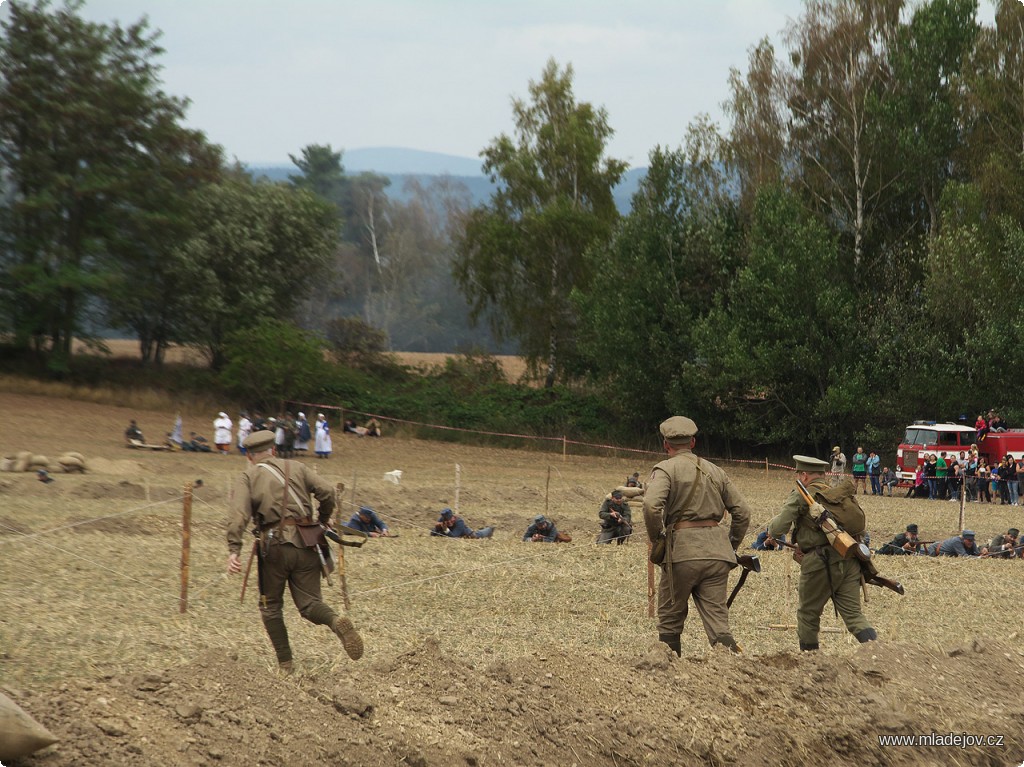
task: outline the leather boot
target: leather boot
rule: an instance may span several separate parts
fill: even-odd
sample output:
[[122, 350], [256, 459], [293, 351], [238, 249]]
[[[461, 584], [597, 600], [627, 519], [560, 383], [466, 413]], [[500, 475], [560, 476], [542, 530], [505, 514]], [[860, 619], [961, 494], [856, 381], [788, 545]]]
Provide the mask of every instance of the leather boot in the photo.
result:
[[279, 665], [292, 660], [292, 653], [290, 647], [287, 630], [283, 618], [263, 618], [265, 628], [274, 648]]
[[856, 633], [855, 637], [860, 643], [864, 643], [877, 640], [877, 632], [872, 628], [866, 628]]
[[488, 538], [492, 537], [495, 528], [492, 526], [482, 528], [476, 532], [475, 537], [480, 538]]
[[293, 661], [289, 660], [289, 661], [280, 662], [278, 665], [279, 672], [285, 676], [290, 676], [294, 673]]
[[813, 643], [809, 643], [801, 641], [799, 644], [799, 649], [802, 651], [815, 651], [819, 650], [819, 643], [815, 642]]
[[331, 627], [335, 634], [339, 637], [348, 656], [353, 660], [359, 660], [363, 654], [363, 641], [349, 618], [342, 616], [336, 618]]
[[681, 644], [680, 635], [670, 634], [659, 634], [659, 640], [667, 645], [677, 656], [681, 656]]

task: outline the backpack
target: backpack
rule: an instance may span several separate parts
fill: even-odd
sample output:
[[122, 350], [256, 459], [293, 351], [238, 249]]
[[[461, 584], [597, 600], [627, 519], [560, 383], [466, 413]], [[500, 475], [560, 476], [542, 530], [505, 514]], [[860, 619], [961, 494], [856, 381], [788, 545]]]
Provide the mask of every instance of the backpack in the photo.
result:
[[815, 490], [814, 497], [824, 508], [830, 512], [840, 526], [851, 535], [858, 536], [866, 530], [866, 517], [856, 498], [856, 489], [854, 483], [847, 478], [835, 486], [824, 490]]

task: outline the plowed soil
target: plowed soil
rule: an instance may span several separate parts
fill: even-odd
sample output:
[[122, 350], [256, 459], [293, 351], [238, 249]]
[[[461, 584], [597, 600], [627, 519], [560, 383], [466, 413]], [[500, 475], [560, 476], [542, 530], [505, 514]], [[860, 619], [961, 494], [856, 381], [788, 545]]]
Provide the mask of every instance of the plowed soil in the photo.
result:
[[[58, 474], [46, 485], [30, 474], [0, 474], [0, 687], [60, 740], [19, 763], [36, 767], [83, 765], [1018, 765], [1024, 760], [1024, 645], [1019, 636], [1021, 562], [880, 557], [879, 568], [908, 586], [905, 598], [873, 588], [866, 609], [882, 641], [859, 646], [826, 611], [820, 653], [798, 653], [793, 630], [797, 568], [784, 553], [763, 553], [763, 573], [751, 576], [732, 610], [733, 631], [745, 649], [739, 656], [709, 648], [694, 610], [677, 659], [658, 643], [648, 608], [643, 526], [626, 546], [595, 546], [596, 512], [603, 495], [636, 469], [644, 476], [658, 457], [588, 458], [388, 438], [335, 437], [335, 453], [327, 462], [303, 457], [333, 482], [345, 482], [342, 517], [363, 503], [377, 509], [400, 535], [346, 551], [346, 578], [352, 618], [366, 641], [366, 656], [352, 663], [330, 631], [305, 624], [290, 605], [286, 616], [296, 656], [296, 674], [281, 677], [259, 621], [252, 584], [240, 605], [240, 578], [225, 576], [223, 526], [232, 480], [245, 465], [238, 455], [135, 452], [123, 446], [122, 432], [133, 417], [147, 434], [169, 432], [173, 413], [143, 413], [85, 403], [0, 393], [0, 453], [82, 451], [90, 468], [84, 475]], [[927, 538], [952, 536], [959, 522], [952, 503], [868, 497], [862, 500], [876, 545], [914, 520]], [[753, 532], [771, 517], [792, 485], [786, 471], [767, 472], [723, 462], [755, 509]], [[494, 540], [469, 542], [431, 539], [426, 532], [441, 507], [455, 505], [472, 526], [498, 525]], [[519, 540], [531, 516], [546, 511], [575, 539], [568, 545], [525, 544]], [[983, 538], [1007, 529], [1020, 510], [968, 506], [968, 522]], [[181, 592], [182, 528], [187, 495], [192, 494], [187, 605]], [[937, 745], [881, 745], [880, 736], [939, 737]], [[342, 602], [337, 573], [324, 591], [336, 607]], [[209, 433], [213, 414], [184, 428]], [[398, 486], [383, 478], [392, 469], [404, 470]]]

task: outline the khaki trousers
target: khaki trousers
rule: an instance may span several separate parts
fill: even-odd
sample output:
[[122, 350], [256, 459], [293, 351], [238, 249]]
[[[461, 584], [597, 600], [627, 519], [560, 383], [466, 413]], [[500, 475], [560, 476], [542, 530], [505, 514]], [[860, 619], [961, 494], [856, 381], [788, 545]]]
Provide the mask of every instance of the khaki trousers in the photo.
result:
[[285, 585], [289, 588], [293, 601], [301, 616], [314, 624], [331, 626], [337, 616], [336, 612], [322, 601], [321, 590], [321, 566], [318, 554], [312, 548], [299, 548], [289, 543], [272, 542], [262, 563], [262, 582], [265, 604], [261, 603], [260, 609], [262, 620], [276, 652], [279, 663], [291, 660], [291, 653], [283, 617], [283, 597]]
[[815, 551], [806, 553], [801, 564], [799, 584], [799, 604], [797, 614], [797, 628], [799, 641], [808, 644], [817, 644], [821, 613], [830, 598], [849, 632], [854, 634], [871, 627], [861, 608], [861, 569], [857, 560], [842, 560], [833, 549], [824, 549], [825, 558]]
[[[663, 635], [681, 635], [688, 613], [688, 603], [691, 596], [701, 618], [709, 642], [714, 645], [720, 636], [731, 635], [729, 627], [727, 601], [727, 587], [730, 564], [721, 560], [689, 560], [663, 565], [659, 584], [658, 605], [658, 634]], [[670, 599], [669, 578], [673, 580], [674, 601]]]

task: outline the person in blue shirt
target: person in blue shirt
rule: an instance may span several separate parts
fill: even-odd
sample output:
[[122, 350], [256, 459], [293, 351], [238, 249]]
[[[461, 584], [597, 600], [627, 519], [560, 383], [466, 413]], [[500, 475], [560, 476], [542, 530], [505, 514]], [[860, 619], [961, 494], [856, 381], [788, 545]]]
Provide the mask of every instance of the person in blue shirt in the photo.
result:
[[869, 455], [865, 463], [868, 476], [870, 482], [872, 495], [882, 495], [882, 489], [880, 481], [880, 458], [873, 450]]
[[522, 538], [523, 541], [540, 542], [556, 542], [558, 532], [554, 523], [542, 515], [537, 515], [527, 529]]
[[751, 545], [751, 548], [755, 550], [780, 550], [785, 548], [786, 536], [782, 535], [777, 540], [769, 538], [767, 530], [762, 530]]
[[372, 537], [390, 537], [391, 534], [387, 525], [377, 514], [371, 507], [361, 506], [357, 512], [353, 514], [347, 524], [347, 527], [363, 532]]
[[936, 543], [929, 547], [928, 552], [931, 556], [976, 557], [988, 556], [988, 548], [979, 548], [975, 541], [975, 533], [970, 530], [963, 530], [960, 536], [947, 539]]
[[472, 530], [461, 517], [457, 516], [450, 508], [444, 508], [441, 513], [431, 532], [432, 536], [455, 538], [469, 538], [473, 539], [484, 538], [490, 538], [495, 530], [493, 526], [482, 528], [476, 531]]

